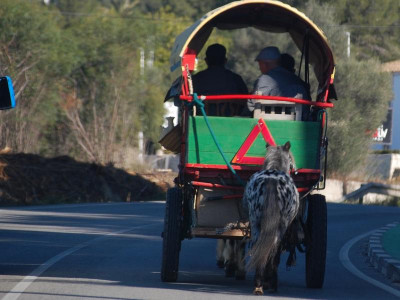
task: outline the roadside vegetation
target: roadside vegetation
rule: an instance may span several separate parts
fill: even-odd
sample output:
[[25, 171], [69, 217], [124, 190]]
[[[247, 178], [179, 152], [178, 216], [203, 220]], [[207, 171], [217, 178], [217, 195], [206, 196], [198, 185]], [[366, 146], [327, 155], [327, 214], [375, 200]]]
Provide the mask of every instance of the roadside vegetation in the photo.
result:
[[59, 204], [65, 204], [99, 202], [103, 203], [112, 202], [128, 202], [164, 199], [165, 191], [173, 185], [174, 174], [167, 172], [137, 173], [133, 171], [117, 168], [111, 164], [103, 165], [77, 161], [67, 156], [48, 158], [34, 154], [20, 153], [1, 153], [0, 158], [0, 206]]
[[[1, 113], [0, 132], [0, 148], [9, 147], [13, 153], [23, 153], [41, 156], [45, 159], [69, 156], [68, 160], [101, 166], [114, 165], [120, 168], [131, 169], [143, 162], [124, 159], [131, 150], [138, 147], [138, 132], [143, 132], [148, 153], [159, 147], [157, 143], [160, 126], [164, 112], [163, 101], [166, 91], [174, 80], [169, 73], [169, 56], [175, 37], [195, 20], [210, 10], [233, 1], [225, 0], [84, 0], [50, 0], [48, 5], [39, 0], [2, 0], [0, 10], [0, 75], [10, 75], [13, 79], [17, 102], [17, 109]], [[334, 52], [336, 61], [336, 88], [339, 99], [329, 114], [329, 171], [346, 177], [350, 172], [363, 164], [371, 144], [370, 134], [385, 117], [388, 104], [392, 98], [390, 74], [381, 72], [380, 63], [400, 58], [398, 16], [400, 3], [396, 0], [369, 1], [337, 0], [288, 0], [284, 2], [296, 7], [312, 19], [327, 35]], [[261, 48], [273, 44], [294, 55], [298, 64], [300, 55], [293, 45], [288, 44], [284, 35], [278, 36], [245, 29], [230, 34], [218, 30], [212, 35], [210, 43], [219, 42], [228, 46], [228, 66], [243, 75], [250, 88], [259, 71], [252, 59]], [[351, 34], [351, 56], [347, 57], [347, 31]], [[204, 67], [204, 51], [199, 56], [199, 68]]]

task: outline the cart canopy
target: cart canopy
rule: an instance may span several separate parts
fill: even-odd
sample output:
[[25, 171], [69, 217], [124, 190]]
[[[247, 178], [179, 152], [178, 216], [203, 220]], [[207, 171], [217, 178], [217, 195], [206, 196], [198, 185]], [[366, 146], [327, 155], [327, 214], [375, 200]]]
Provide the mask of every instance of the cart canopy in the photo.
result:
[[197, 55], [201, 50], [212, 32], [214, 28], [229, 30], [252, 27], [269, 32], [276, 33], [289, 33], [299, 50], [302, 51], [306, 33], [308, 33], [309, 49], [309, 63], [313, 66], [314, 72], [321, 88], [325, 88], [329, 85], [331, 76], [333, 77], [334, 69], [334, 59], [326, 37], [322, 31], [311, 20], [298, 10], [288, 5], [278, 1], [266, 0], [244, 0], [232, 2], [209, 12], [189, 27], [177, 37], [173, 47], [170, 59], [171, 67], [172, 72], [181, 66], [183, 57], [185, 53], [189, 49], [193, 50]]

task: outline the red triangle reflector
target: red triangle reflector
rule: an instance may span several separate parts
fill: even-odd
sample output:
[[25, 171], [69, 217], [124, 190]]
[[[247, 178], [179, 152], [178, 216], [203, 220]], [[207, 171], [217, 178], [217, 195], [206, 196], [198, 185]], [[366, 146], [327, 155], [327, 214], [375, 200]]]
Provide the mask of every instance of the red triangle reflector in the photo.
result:
[[238, 164], [245, 164], [258, 165], [262, 165], [264, 161], [264, 157], [251, 157], [245, 156], [252, 145], [260, 133], [261, 133], [266, 143], [272, 146], [276, 146], [276, 144], [264, 120], [265, 119], [260, 118], [257, 123], [253, 128], [248, 136], [234, 157], [231, 163]]

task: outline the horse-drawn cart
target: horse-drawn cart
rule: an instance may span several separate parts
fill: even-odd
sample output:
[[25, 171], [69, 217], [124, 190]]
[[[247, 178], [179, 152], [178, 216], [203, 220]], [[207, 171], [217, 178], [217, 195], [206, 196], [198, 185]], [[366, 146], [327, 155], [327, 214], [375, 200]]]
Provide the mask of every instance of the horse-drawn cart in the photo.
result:
[[[329, 100], [334, 97], [333, 80], [335, 70], [333, 56], [325, 35], [310, 19], [296, 9], [277, 1], [259, 0], [233, 2], [209, 12], [177, 37], [171, 56], [171, 70], [181, 77], [169, 92], [179, 106], [179, 123], [164, 135], [160, 142], [165, 148], [180, 154], [179, 174], [176, 180], [176, 187], [169, 189], [167, 194], [163, 238], [161, 277], [163, 281], [177, 281], [181, 240], [195, 237], [240, 239], [249, 234], [248, 225], [243, 219], [240, 208], [245, 183], [263, 164], [266, 143], [271, 145], [282, 144], [289, 140], [297, 168], [291, 173], [301, 198], [300, 218], [305, 235], [296, 247], [306, 249], [306, 286], [313, 288], [321, 288], [324, 280], [327, 237], [327, 213], [325, 197], [312, 191], [324, 188], [327, 147], [327, 115], [325, 109], [333, 106]], [[308, 77], [309, 65], [313, 68], [318, 86], [318, 90], [313, 101], [301, 99], [255, 95], [197, 95], [193, 93], [191, 74], [195, 68], [196, 57], [204, 45], [214, 28], [225, 29], [235, 29], [253, 27], [270, 32], [287, 32], [301, 53], [305, 77]], [[224, 117], [204, 115], [203, 103], [225, 100], [245, 102], [249, 99], [270, 100], [272, 105], [278, 108], [281, 104], [291, 108], [290, 112], [286, 109], [275, 109], [273, 119], [268, 110], [261, 106], [253, 117]], [[302, 120], [297, 112], [300, 107], [310, 107], [312, 112], [307, 120]]]

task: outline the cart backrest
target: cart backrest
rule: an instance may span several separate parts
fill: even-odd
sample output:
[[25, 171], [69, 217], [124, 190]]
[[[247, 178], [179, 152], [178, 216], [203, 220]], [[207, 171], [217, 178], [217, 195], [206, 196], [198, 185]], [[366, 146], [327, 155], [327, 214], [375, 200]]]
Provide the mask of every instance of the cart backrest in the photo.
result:
[[[294, 156], [297, 169], [319, 169], [319, 151], [321, 136], [321, 122], [307, 122], [283, 120], [264, 120], [277, 145], [281, 145], [288, 141], [291, 143], [291, 150]], [[203, 117], [197, 116], [190, 116], [189, 121], [187, 135], [187, 148], [186, 163], [194, 164], [217, 165], [225, 165], [224, 161], [218, 150], [206, 124]], [[209, 121], [217, 139], [228, 160], [234, 163], [233, 159], [246, 140], [250, 133], [257, 124], [258, 119], [248, 118], [208, 117]], [[266, 142], [260, 132], [255, 140], [245, 155], [251, 157], [264, 157], [266, 152]]]

